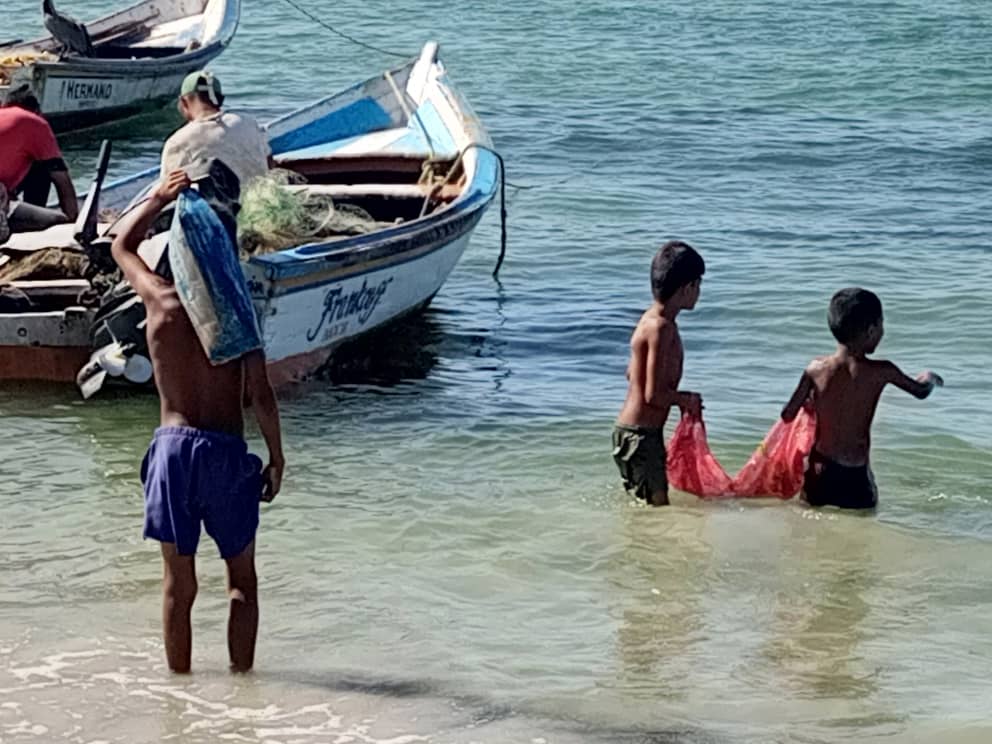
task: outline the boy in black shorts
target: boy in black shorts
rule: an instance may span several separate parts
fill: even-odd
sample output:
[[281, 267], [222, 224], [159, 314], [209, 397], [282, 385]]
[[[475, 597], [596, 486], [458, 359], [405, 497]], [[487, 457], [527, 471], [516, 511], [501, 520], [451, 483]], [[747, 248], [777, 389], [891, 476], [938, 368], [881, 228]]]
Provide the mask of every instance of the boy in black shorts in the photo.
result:
[[781, 413], [784, 421], [792, 421], [804, 405], [812, 405], [817, 417], [817, 430], [804, 481], [803, 494], [806, 501], [813, 506], [831, 505], [850, 509], [871, 509], [877, 505], [877, 492], [869, 461], [871, 426], [878, 402], [885, 386], [892, 384], [919, 399], [927, 398], [935, 387], [944, 384], [939, 376], [929, 371], [923, 372], [914, 379], [907, 376], [892, 362], [867, 358], [875, 351], [883, 336], [883, 318], [881, 301], [874, 293], [860, 288], [848, 288], [838, 291], [832, 298], [828, 313], [828, 324], [839, 345], [833, 355], [814, 359], [807, 367], [792, 397]]

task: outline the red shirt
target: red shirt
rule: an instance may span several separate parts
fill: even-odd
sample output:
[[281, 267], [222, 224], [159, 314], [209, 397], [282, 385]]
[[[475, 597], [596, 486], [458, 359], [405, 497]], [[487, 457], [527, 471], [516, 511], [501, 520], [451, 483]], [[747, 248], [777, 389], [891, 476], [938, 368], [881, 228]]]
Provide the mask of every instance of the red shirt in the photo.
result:
[[0, 107], [0, 180], [10, 192], [18, 186], [27, 174], [34, 162], [60, 159], [62, 155], [51, 127], [45, 119], [18, 106]]

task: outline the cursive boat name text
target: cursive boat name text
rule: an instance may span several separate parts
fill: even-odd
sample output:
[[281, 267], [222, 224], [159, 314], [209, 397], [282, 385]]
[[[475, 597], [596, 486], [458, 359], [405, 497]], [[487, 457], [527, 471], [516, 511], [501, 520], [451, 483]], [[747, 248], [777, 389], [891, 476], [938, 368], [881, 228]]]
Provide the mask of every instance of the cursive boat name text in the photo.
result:
[[311, 342], [315, 340], [326, 323], [337, 323], [356, 316], [360, 324], [366, 323], [381, 301], [393, 279], [391, 277], [376, 285], [369, 286], [365, 279], [360, 288], [344, 295], [344, 289], [339, 286], [328, 290], [323, 301], [323, 311], [321, 317], [316, 326], [307, 331], [307, 340]]

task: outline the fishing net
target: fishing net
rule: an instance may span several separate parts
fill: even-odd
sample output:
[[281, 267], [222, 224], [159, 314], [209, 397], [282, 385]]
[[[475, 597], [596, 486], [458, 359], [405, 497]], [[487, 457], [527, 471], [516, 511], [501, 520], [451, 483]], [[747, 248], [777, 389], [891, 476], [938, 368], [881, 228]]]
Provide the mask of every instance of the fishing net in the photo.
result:
[[757, 497], [768, 496], [789, 499], [796, 495], [802, 487], [806, 459], [812, 449], [816, 428], [815, 415], [803, 408], [792, 422], [777, 421], [743, 468], [734, 478], [730, 478], [711, 452], [706, 437], [705, 425], [702, 420], [683, 416], [668, 446], [667, 465], [669, 481], [677, 489], [705, 498]]
[[0, 58], [0, 84], [6, 85], [11, 83], [13, 73], [16, 68], [28, 66], [38, 62], [46, 61], [51, 62], [59, 60], [57, 56], [46, 52], [21, 52]]
[[391, 224], [377, 221], [365, 210], [355, 205], [333, 201], [330, 195], [304, 189], [287, 187], [304, 181], [299, 175], [287, 170], [272, 170], [265, 176], [252, 181], [242, 195], [238, 223], [238, 240], [241, 251], [249, 256], [272, 252], [319, 239], [365, 234]]
[[46, 248], [25, 254], [23, 257], [5, 262], [0, 267], [0, 285], [18, 281], [31, 281], [77, 279], [85, 276], [89, 266], [89, 259], [84, 252], [59, 248]]

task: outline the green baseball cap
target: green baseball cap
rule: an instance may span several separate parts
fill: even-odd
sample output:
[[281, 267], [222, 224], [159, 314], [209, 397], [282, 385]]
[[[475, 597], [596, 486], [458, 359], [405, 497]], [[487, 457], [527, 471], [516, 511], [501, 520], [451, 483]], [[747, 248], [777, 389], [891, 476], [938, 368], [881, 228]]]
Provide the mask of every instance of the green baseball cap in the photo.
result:
[[205, 70], [189, 73], [183, 80], [180, 89], [180, 96], [190, 95], [196, 93], [204, 93], [215, 106], [220, 106], [223, 99], [223, 94], [220, 81], [212, 73]]

